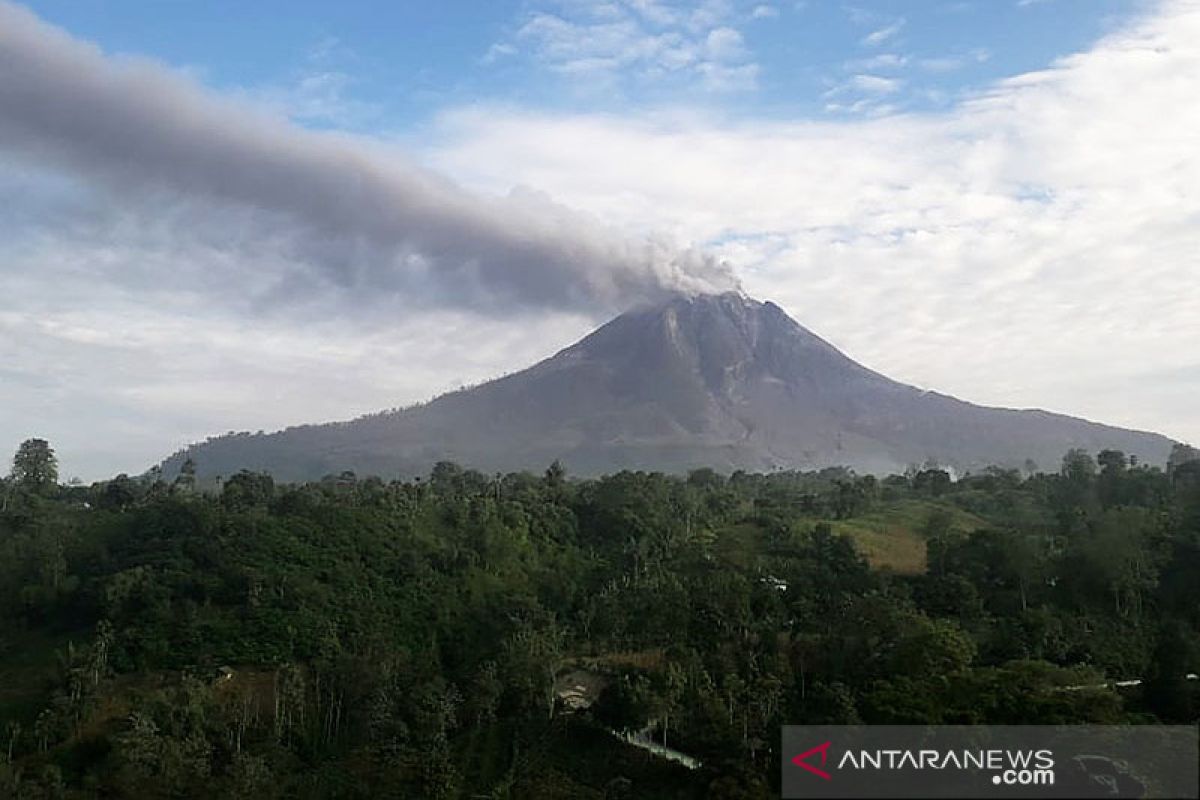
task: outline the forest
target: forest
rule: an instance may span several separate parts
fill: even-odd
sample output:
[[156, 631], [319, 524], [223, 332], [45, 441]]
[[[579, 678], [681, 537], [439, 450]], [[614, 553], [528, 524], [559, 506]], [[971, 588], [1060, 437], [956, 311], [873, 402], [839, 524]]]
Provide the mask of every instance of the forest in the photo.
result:
[[22, 444], [0, 489], [0, 798], [766, 798], [778, 795], [780, 725], [809, 723], [1195, 723], [1200, 704], [1200, 452], [1178, 445], [1166, 469], [1137, 463], [1118, 451], [1068, 452], [1053, 471], [994, 469], [962, 477], [931, 463], [881, 480], [842, 469], [723, 475], [704, 468], [679, 476], [634, 471], [576, 480], [556, 462], [542, 474], [490, 475], [442, 462], [423, 480], [397, 481], [345, 473], [302, 485], [278, 485], [270, 476], [245, 471], [202, 487], [190, 463], [170, 482], [156, 472], [86, 485], [60, 483], [51, 444], [35, 438]]

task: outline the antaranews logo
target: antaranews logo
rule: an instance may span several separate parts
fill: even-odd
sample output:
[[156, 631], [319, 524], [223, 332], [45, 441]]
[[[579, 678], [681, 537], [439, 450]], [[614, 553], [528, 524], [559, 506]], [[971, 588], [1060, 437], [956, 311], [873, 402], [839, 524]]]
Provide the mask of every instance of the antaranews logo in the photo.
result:
[[1171, 785], [1170, 797], [1197, 797], [1196, 729], [1182, 726], [785, 726], [782, 741], [782, 797], [836, 798], [981, 797], [1141, 797], [1149, 784]]
[[[836, 770], [872, 770], [880, 772], [899, 770], [985, 770], [993, 772], [991, 780], [994, 785], [1054, 785], [1054, 756], [1051, 750], [990, 750], [882, 749], [866, 750], [844, 750], [836, 764]], [[793, 764], [824, 780], [832, 780], [830, 773], [813, 765], [809, 760], [819, 755], [821, 768], [826, 765], [832, 741], [826, 741], [791, 758]]]
[[819, 769], [808, 763], [808, 759], [816, 754], [820, 754], [820, 762], [822, 767], [826, 764], [827, 760], [828, 752], [831, 742], [827, 741], [792, 758], [792, 763], [825, 780], [831, 780], [831, 775], [822, 769]]

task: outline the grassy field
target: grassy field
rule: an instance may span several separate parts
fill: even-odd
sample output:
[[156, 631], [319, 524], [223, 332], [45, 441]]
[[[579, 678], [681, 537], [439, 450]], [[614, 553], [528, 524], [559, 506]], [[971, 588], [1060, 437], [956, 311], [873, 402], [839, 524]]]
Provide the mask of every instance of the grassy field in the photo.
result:
[[924, 532], [934, 514], [943, 513], [951, 533], [963, 535], [986, 525], [985, 521], [970, 513], [946, 504], [930, 501], [906, 500], [882, 507], [868, 514], [849, 519], [829, 522], [834, 531], [850, 537], [872, 566], [879, 569], [887, 569], [900, 574], [918, 574], [926, 570], [926, 542]]
[[[948, 504], [930, 500], [905, 500], [879, 506], [870, 513], [842, 520], [813, 517], [797, 517], [792, 522], [793, 530], [803, 531], [823, 522], [829, 524], [835, 533], [848, 536], [873, 567], [901, 574], [920, 574], [926, 569], [926, 533], [933, 518], [940, 516], [951, 535], [964, 535], [987, 524], [982, 518]], [[715, 538], [714, 551], [723, 562], [742, 569], [752, 568], [755, 561], [767, 551], [767, 532], [759, 525], [752, 522], [744, 522], [722, 529]]]

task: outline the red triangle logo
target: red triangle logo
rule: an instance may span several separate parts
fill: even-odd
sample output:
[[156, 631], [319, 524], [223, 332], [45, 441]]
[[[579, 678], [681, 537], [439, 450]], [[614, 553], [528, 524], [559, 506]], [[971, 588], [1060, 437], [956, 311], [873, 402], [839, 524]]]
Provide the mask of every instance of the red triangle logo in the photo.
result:
[[826, 764], [829, 748], [832, 742], [828, 741], [791, 758], [791, 763], [808, 771], [826, 780], [830, 780], [831, 776], [829, 773], [812, 765], [807, 763], [807, 759], [818, 753], [820, 754], [820, 763], [822, 767]]

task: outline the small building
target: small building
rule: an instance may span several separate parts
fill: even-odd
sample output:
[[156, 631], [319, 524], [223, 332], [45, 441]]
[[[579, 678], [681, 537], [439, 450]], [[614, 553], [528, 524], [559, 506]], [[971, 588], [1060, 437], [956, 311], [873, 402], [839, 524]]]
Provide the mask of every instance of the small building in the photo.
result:
[[577, 669], [563, 674], [556, 678], [554, 689], [556, 701], [569, 713], [587, 709], [597, 701], [607, 682], [603, 676], [592, 672]]

